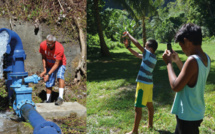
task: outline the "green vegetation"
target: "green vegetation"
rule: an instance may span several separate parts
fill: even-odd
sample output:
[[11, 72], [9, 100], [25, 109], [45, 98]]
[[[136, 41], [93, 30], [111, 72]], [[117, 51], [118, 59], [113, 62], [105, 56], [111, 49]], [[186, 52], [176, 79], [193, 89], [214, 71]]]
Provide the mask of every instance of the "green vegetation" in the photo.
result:
[[[182, 24], [189, 23], [194, 23], [201, 26], [204, 38], [211, 37], [215, 34], [214, 32], [215, 26], [214, 24], [215, 20], [214, 13], [215, 15], [215, 1], [211, 0], [200, 0], [197, 2], [194, 0], [134, 0], [111, 0], [112, 4], [119, 5], [123, 5], [119, 9], [107, 8], [103, 8], [108, 0], [95, 0], [93, 1], [88, 1], [87, 16], [88, 45], [88, 49], [93, 49], [93, 45], [100, 43], [100, 47], [97, 52], [104, 56], [106, 55], [102, 52], [105, 52], [116, 47], [120, 47], [120, 44], [115, 42], [120, 40], [122, 33], [127, 30], [137, 39], [143, 38], [145, 43], [145, 39], [153, 38], [163, 43], [170, 42], [173, 40], [175, 33]], [[96, 17], [94, 5], [94, 1], [98, 2], [99, 17]], [[104, 37], [105, 42], [101, 41], [102, 36], [99, 36], [97, 43], [92, 42], [95, 36], [101, 35], [102, 32]], [[102, 30], [98, 31], [99, 25]], [[96, 19], [96, 18], [100, 18], [101, 22]], [[105, 48], [106, 45], [108, 50], [104, 50]], [[102, 24], [97, 24], [100, 22]]]
[[[130, 54], [128, 50], [123, 47], [111, 50], [112, 57], [101, 57], [96, 53], [99, 49], [99, 45], [95, 45], [91, 50], [90, 48], [91, 53], [88, 57], [88, 63], [87, 102], [87, 129], [88, 133], [123, 133], [131, 131], [134, 123], [134, 99], [136, 84], [135, 80], [139, 69], [141, 60]], [[143, 115], [138, 132], [145, 133], [174, 133], [176, 122], [175, 115], [169, 113], [173, 102], [175, 93], [170, 89], [166, 67], [166, 66], [162, 59], [162, 54], [166, 48], [165, 44], [160, 43], [156, 53], [158, 61], [154, 71], [154, 83], [153, 102], [155, 110], [154, 119], [154, 129], [152, 130], [142, 127], [143, 126], [147, 125], [147, 121], [148, 117], [147, 108], [143, 108]], [[206, 109], [205, 116], [200, 128], [200, 134], [215, 133], [215, 97], [214, 99], [215, 91], [215, 55], [214, 38], [205, 38], [203, 44], [203, 50], [211, 57], [212, 64], [205, 91], [205, 97]], [[180, 58], [185, 61], [187, 57], [183, 53], [179, 45], [174, 43], [172, 48], [178, 52]], [[174, 69], [178, 75], [179, 71], [174, 63]], [[139, 39], [140, 43], [142, 44], [142, 39]]]
[[34, 1], [26, 0], [19, 1], [15, 0], [7, 0], [5, 1], [1, 1], [0, 4], [0, 17], [6, 17], [10, 18], [12, 22], [11, 22], [13, 26], [14, 19], [15, 20], [22, 20], [32, 22], [37, 25], [42, 24], [50, 25], [54, 28], [51, 29], [53, 33], [54, 34], [55, 34], [60, 31], [64, 31], [64, 35], [67, 37], [74, 39], [78, 39], [78, 32], [79, 34], [78, 28], [74, 21], [75, 18], [81, 18], [80, 21], [81, 26], [84, 30], [86, 27], [86, 2], [82, 1], [77, 2], [77, 1], [72, 2], [68, 0], [63, 1], [61, 2], [57, 0], [32, 0]]

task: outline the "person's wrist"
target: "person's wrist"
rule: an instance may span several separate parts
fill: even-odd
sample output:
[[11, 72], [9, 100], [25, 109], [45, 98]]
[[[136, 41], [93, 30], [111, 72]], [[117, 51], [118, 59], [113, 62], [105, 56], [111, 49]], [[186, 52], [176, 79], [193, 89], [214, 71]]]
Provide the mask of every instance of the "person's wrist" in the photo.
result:
[[48, 72], [46, 75], [50, 76], [50, 74]]
[[171, 64], [172, 64], [172, 61], [168, 61], [167, 60], [166, 65]]
[[176, 64], [180, 62], [179, 58], [178, 60], [173, 61], [176, 63]]

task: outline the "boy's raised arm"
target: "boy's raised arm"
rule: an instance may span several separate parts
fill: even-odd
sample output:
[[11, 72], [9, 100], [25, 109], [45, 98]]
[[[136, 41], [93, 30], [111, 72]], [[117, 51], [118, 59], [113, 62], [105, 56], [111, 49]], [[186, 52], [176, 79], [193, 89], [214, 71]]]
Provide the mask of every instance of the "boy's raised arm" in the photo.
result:
[[125, 31], [127, 32], [123, 32], [125, 33], [124, 36], [125, 38], [125, 36], [129, 37], [135, 46], [143, 53], [144, 51], [144, 47], [142, 47], [138, 41], [132, 36], [130, 35], [128, 31]]
[[126, 48], [135, 56], [138, 58], [142, 59], [142, 54], [140, 54], [132, 49], [130, 47], [128, 44], [128, 39], [125, 39], [123, 43], [124, 43]]
[[128, 49], [132, 54], [138, 58], [142, 59], [142, 54], [137, 53], [137, 52], [130, 48], [128, 48]]

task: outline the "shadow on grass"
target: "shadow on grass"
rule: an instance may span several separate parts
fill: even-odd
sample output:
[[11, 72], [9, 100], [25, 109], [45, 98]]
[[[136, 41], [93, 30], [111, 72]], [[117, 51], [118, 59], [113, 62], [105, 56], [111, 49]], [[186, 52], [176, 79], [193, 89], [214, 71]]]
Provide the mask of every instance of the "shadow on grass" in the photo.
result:
[[161, 130], [155, 130], [160, 133], [158, 134], [175, 134], [170, 132], [170, 131]]
[[[97, 81], [97, 82], [102, 81], [107, 81], [120, 79], [124, 79], [129, 83], [132, 85], [136, 85], [136, 81], [135, 80], [140, 67], [141, 61], [141, 60], [130, 54], [125, 52], [121, 52], [123, 53], [111, 53], [112, 57], [89, 57], [87, 58], [91, 61], [87, 64], [88, 68], [88, 82]], [[154, 74], [153, 79], [154, 83], [153, 100], [154, 100], [160, 103], [161, 105], [172, 104], [174, 97], [174, 93], [170, 88], [168, 77], [167, 73], [166, 66], [162, 58], [163, 51], [160, 50], [156, 51], [156, 55], [158, 60], [155, 68], [153, 74]], [[121, 104], [129, 102], [131, 103], [129, 107], [132, 105], [133, 106], [135, 92], [135, 88], [131, 90], [133, 91], [122, 91], [104, 102], [108, 107], [112, 107], [114, 109], [125, 109], [128, 107], [123, 107], [117, 105], [121, 103]], [[174, 69], [176, 72], [176, 74], [179, 73], [179, 69], [174, 65]], [[117, 88], [119, 88], [125, 84], [123, 83]], [[179, 51], [178, 53], [183, 53]], [[126, 105], [121, 105], [124, 106]]]
[[125, 53], [111, 53], [112, 57], [102, 57], [94, 59], [91, 59], [89, 63], [87, 63], [88, 69], [87, 68], [88, 74], [87, 72], [89, 82], [94, 81], [103, 81], [121, 79], [125, 79], [134, 84], [135, 83], [135, 79], [139, 69], [141, 60], [136, 58], [132, 58], [134, 57]]
[[[94, 57], [89, 56], [88, 59], [89, 59], [89, 63], [87, 64], [88, 68], [88, 78], [88, 82], [96, 81], [97, 82], [104, 81], [108, 81], [120, 79], [125, 79], [126, 82], [130, 83], [130, 85], [136, 85], [136, 84], [135, 80], [140, 67], [141, 61], [141, 60], [130, 54], [125, 52], [119, 52], [121, 53], [113, 52], [115, 53], [111, 53], [111, 57], [99, 57], [98, 55], [94, 55]], [[156, 53], [157, 59], [157, 63], [154, 70], [153, 75], [154, 88], [153, 91], [153, 100], [159, 105], [172, 105], [174, 99], [175, 93], [170, 87], [166, 66], [162, 58], [162, 55], [164, 51], [160, 50], [157, 50]], [[135, 89], [135, 88], [130, 91], [126, 90], [123, 90], [119, 92], [113, 96], [109, 98], [104, 101], [100, 102], [101, 103], [107, 107], [111, 109], [120, 109], [124, 110], [133, 106], [134, 101]], [[215, 72], [211, 71], [208, 78], [208, 83], [210, 83], [215, 84]], [[177, 76], [180, 72], [180, 71], [177, 66], [173, 63], [173, 67], [176, 74]], [[123, 83], [117, 87], [117, 91], [121, 87], [125, 86], [125, 83]], [[181, 50], [179, 50], [175, 51], [179, 54], [185, 55], [184, 54]], [[183, 55], [182, 59], [183, 63], [187, 58], [187, 57]], [[121, 105], [119, 104], [124, 104], [127, 103], [126, 105]]]
[[112, 95], [109, 99], [102, 101], [102, 105], [105, 105], [104, 110], [108, 107], [110, 109], [120, 111], [118, 110], [124, 111], [129, 109], [133, 107], [134, 107], [134, 98], [135, 90], [122, 90], [122, 91], [116, 94], [115, 93], [113, 97]]

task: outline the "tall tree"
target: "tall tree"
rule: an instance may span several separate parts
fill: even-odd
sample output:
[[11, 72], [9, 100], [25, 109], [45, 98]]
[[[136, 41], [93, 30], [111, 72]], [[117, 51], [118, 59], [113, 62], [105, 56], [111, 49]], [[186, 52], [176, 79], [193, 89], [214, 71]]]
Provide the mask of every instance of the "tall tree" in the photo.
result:
[[108, 48], [105, 42], [103, 32], [100, 18], [99, 9], [99, 1], [101, 0], [93, 0], [95, 13], [95, 21], [97, 24], [97, 28], [99, 36], [100, 41], [101, 51], [102, 56], [110, 56], [110, 53]]
[[138, 23], [138, 21], [142, 21], [142, 30], [143, 30], [142, 34], [144, 46], [145, 46], [146, 40], [146, 30], [145, 21], [146, 17], [150, 17], [152, 15], [156, 13], [156, 6], [161, 5], [160, 3], [164, 0], [114, 0], [115, 2], [120, 3], [121, 3], [124, 8], [130, 13], [131, 17], [135, 19]]

